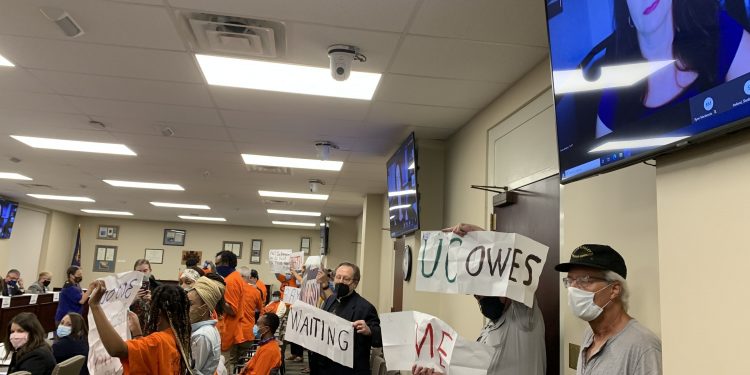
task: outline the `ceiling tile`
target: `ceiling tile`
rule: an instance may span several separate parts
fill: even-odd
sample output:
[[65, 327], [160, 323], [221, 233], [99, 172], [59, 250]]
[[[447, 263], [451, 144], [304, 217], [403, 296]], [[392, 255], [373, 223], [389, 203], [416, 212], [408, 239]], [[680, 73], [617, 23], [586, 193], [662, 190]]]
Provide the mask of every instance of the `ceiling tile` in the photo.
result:
[[466, 1], [444, 0], [430, 0], [423, 3], [412, 24], [409, 32], [415, 34], [493, 42], [547, 47], [546, 19], [543, 1], [497, 0], [478, 0]]
[[500, 83], [513, 83], [548, 55], [548, 48], [498, 44], [484, 42], [417, 36], [407, 36], [389, 72], [425, 76], [471, 80]]
[[21, 67], [50, 70], [114, 76], [183, 82], [201, 83], [203, 80], [191, 55], [187, 53], [127, 47], [121, 47], [33, 38], [10, 36], [0, 36], [0, 48], [6, 57]]
[[386, 122], [397, 123], [407, 125], [445, 128], [456, 129], [466, 123], [477, 111], [472, 109], [440, 107], [384, 102], [375, 102], [369, 115], [368, 120], [376, 122]]
[[155, 123], [162, 122], [170, 122], [205, 125], [223, 125], [220, 116], [216, 110], [208, 108], [191, 107], [160, 104], [119, 101], [66, 96], [76, 107], [80, 108], [82, 112], [92, 116], [97, 116], [116, 117], [149, 120]]
[[0, 91], [25, 91], [49, 93], [54, 93], [51, 89], [40, 82], [39, 80], [22, 68], [0, 67]]
[[409, 104], [416, 104], [479, 109], [484, 107], [506, 89], [510, 85], [496, 83], [476, 81], [467, 81], [452, 79], [445, 79], [388, 74], [382, 80], [375, 99], [391, 102], [399, 102]]
[[61, 95], [27, 92], [16, 92], [0, 90], [0, 108], [13, 110], [16, 109], [25, 109], [39, 111], [45, 111], [69, 113], [79, 113], [79, 111], [68, 102]]

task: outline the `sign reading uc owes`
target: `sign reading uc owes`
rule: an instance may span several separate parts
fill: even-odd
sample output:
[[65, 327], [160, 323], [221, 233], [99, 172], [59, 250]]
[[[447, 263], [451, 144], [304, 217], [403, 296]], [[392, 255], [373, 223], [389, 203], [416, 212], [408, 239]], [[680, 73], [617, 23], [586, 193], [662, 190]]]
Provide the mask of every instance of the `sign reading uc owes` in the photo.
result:
[[519, 234], [484, 231], [471, 232], [462, 237], [455, 234], [436, 231], [422, 232], [422, 242], [418, 257], [416, 289], [422, 291], [461, 294], [472, 294], [488, 296], [505, 296], [531, 307], [538, 281], [547, 257], [548, 247]]

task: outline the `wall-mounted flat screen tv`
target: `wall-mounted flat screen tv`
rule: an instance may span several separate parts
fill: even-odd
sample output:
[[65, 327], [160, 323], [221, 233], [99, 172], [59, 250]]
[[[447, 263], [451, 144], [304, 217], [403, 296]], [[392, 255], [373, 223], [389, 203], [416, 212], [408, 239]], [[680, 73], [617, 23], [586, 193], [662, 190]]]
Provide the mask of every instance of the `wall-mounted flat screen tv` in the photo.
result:
[[743, 127], [750, 112], [750, 7], [746, 0], [547, 0], [547, 13], [557, 128], [561, 181], [565, 183], [646, 160], [658, 154]]
[[11, 235], [12, 230], [18, 206], [18, 203], [0, 198], [0, 239], [9, 239]]
[[387, 178], [390, 233], [393, 238], [411, 233], [419, 229], [419, 215], [417, 185], [417, 163], [414, 133], [411, 133], [387, 162]]

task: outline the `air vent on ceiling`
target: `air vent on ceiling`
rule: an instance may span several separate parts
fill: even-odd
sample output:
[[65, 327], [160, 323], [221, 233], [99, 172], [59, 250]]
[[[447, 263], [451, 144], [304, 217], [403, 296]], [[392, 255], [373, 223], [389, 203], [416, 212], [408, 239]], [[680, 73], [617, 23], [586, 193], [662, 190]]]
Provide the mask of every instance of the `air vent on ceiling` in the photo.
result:
[[41, 189], [45, 189], [54, 190], [53, 186], [41, 184], [27, 183], [20, 183], [19, 185], [23, 186], [27, 188]]
[[291, 206], [294, 204], [290, 201], [275, 199], [263, 199], [262, 201], [265, 205], [278, 206]]
[[284, 25], [280, 22], [239, 17], [202, 13], [187, 13], [183, 14], [195, 39], [199, 50], [204, 53], [228, 53], [273, 58], [284, 57], [286, 46]]
[[291, 168], [283, 167], [262, 166], [260, 165], [245, 165], [249, 172], [268, 174], [285, 175], [291, 175], [292, 173]]

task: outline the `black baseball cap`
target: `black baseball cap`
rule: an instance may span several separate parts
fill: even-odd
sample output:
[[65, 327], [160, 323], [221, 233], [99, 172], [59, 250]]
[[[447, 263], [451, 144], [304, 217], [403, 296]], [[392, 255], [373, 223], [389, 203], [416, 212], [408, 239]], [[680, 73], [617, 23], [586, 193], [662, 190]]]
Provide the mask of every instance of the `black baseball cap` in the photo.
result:
[[573, 266], [579, 266], [590, 267], [614, 272], [626, 279], [627, 269], [623, 257], [611, 247], [607, 245], [595, 244], [585, 244], [576, 248], [572, 253], [569, 262], [556, 265], [555, 270], [559, 272], [568, 272]]

